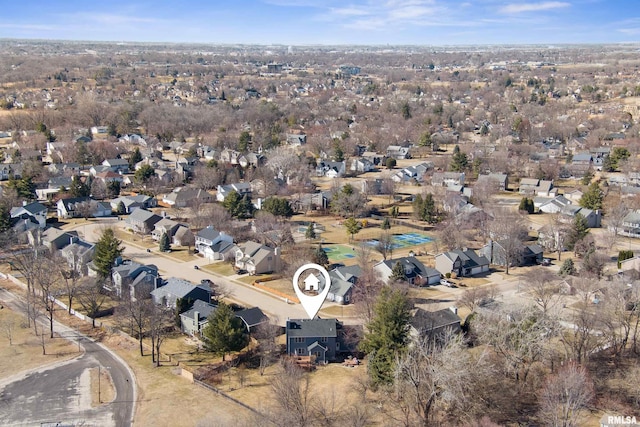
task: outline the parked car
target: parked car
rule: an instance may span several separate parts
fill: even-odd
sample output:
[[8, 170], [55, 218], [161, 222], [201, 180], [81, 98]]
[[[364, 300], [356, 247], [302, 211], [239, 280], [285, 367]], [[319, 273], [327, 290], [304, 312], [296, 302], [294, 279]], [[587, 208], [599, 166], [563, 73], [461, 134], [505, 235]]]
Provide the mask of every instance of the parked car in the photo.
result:
[[446, 279], [441, 279], [440, 282], [440, 284], [448, 287], [452, 287], [454, 285]]
[[198, 265], [194, 265], [194, 269], [199, 270], [199, 266]]

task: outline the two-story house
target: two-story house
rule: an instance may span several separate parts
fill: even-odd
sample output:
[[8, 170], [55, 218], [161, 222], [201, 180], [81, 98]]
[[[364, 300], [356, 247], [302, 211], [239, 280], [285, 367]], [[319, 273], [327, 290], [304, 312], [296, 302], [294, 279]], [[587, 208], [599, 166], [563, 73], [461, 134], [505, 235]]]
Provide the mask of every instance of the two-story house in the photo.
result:
[[189, 206], [195, 203], [210, 203], [214, 201], [214, 197], [206, 191], [195, 187], [178, 187], [171, 192], [165, 195], [162, 200], [164, 203], [172, 207], [180, 208]]
[[151, 292], [154, 303], [172, 308], [176, 307], [177, 298], [184, 299], [190, 299], [194, 301], [199, 300], [211, 302], [211, 290], [209, 286], [205, 284], [200, 284], [196, 285], [183, 279], [172, 277], [162, 282], [161, 285]]
[[106, 202], [95, 201], [89, 197], [75, 197], [77, 198], [60, 199], [57, 203], [57, 215], [59, 219], [63, 219], [76, 218], [86, 216], [97, 218], [111, 216], [112, 213], [110, 204]]
[[28, 203], [24, 200], [22, 206], [16, 207], [11, 208], [10, 215], [12, 219], [17, 218], [24, 219], [29, 218], [33, 218], [33, 222], [38, 224], [39, 228], [44, 229], [46, 226], [47, 208], [39, 202]]
[[205, 258], [209, 260], [220, 260], [227, 259], [232, 256], [235, 257], [235, 252], [237, 248], [233, 242], [232, 236], [220, 231], [216, 230], [213, 226], [209, 225], [196, 233], [195, 238], [195, 246], [199, 253]]
[[113, 290], [117, 297], [127, 297], [134, 301], [140, 298], [144, 299], [149, 298], [152, 290], [156, 288], [160, 281], [157, 265], [145, 265], [129, 260], [125, 261], [113, 267], [111, 276], [113, 285]]
[[216, 198], [218, 202], [223, 202], [229, 194], [233, 191], [237, 193], [241, 196], [247, 195], [251, 197], [252, 189], [250, 183], [234, 183], [227, 185], [218, 185]]
[[426, 266], [416, 258], [412, 256], [393, 259], [384, 260], [374, 265], [374, 269], [378, 274], [381, 280], [388, 281], [392, 274], [393, 269], [398, 262], [402, 265], [408, 283], [417, 286], [427, 286], [437, 284], [440, 279], [440, 273], [435, 269]]
[[245, 270], [251, 275], [268, 273], [279, 272], [281, 267], [280, 252], [280, 248], [271, 248], [254, 241], [248, 241], [238, 247], [235, 254], [235, 267], [239, 270]]
[[125, 220], [126, 224], [130, 227], [132, 231], [137, 233], [144, 234], [149, 234], [155, 228], [155, 224], [160, 221], [162, 217], [152, 212], [145, 209], [140, 208], [134, 210]]
[[459, 249], [438, 254], [435, 258], [435, 269], [444, 276], [448, 273], [454, 274], [459, 277], [473, 276], [478, 274], [485, 273], [489, 271], [490, 262], [485, 256], [479, 255], [473, 250], [469, 249], [463, 250]]
[[326, 363], [335, 360], [337, 355], [340, 351], [341, 344], [338, 331], [342, 328], [342, 324], [335, 319], [291, 319], [286, 321], [286, 332], [287, 354], [293, 356], [307, 356], [312, 358], [315, 363]]
[[157, 199], [148, 195], [138, 194], [139, 195], [127, 196], [121, 196], [114, 199], [110, 201], [111, 208], [114, 212], [118, 212], [118, 206], [122, 203], [126, 214], [130, 214], [134, 210], [140, 208], [148, 209], [152, 208], [157, 207]]

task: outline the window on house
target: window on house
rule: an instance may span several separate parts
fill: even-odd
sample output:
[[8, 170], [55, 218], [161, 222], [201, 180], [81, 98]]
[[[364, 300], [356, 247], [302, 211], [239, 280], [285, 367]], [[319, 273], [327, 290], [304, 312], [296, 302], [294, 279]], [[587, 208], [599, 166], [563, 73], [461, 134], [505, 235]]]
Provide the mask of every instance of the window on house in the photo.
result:
[[304, 343], [304, 337], [295, 337], [294, 340], [295, 343]]
[[305, 351], [305, 349], [303, 348], [297, 348], [295, 351], [296, 355], [304, 355]]
[[324, 343], [327, 342], [328, 338], [326, 337], [321, 337], [320, 341]]

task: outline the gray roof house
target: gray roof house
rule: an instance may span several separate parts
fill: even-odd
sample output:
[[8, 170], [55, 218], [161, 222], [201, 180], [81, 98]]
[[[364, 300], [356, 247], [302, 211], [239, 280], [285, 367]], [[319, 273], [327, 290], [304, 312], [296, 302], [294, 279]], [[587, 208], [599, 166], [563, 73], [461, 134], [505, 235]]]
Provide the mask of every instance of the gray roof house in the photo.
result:
[[235, 267], [241, 270], [245, 270], [252, 275], [276, 272], [280, 271], [281, 265], [279, 248], [271, 248], [254, 241], [248, 241], [238, 247], [235, 254]]
[[154, 289], [151, 293], [154, 303], [164, 305], [171, 308], [175, 308], [177, 299], [192, 299], [193, 301], [200, 300], [210, 302], [211, 300], [211, 290], [209, 286], [204, 284], [200, 284], [196, 285], [183, 279], [172, 277], [163, 282], [162, 286]]
[[231, 256], [235, 256], [235, 252], [237, 248], [233, 242], [233, 238], [229, 235], [223, 232], [217, 231], [211, 224], [196, 233], [195, 238], [195, 246], [199, 253], [205, 258], [211, 260], [222, 260]]
[[340, 342], [338, 338], [338, 331], [343, 325], [335, 319], [292, 319], [286, 321], [286, 332], [287, 354], [293, 356], [311, 356], [316, 363], [326, 363], [335, 360], [337, 355], [340, 351]]
[[122, 202], [125, 208], [125, 213], [130, 214], [134, 210], [138, 208], [143, 208], [147, 209], [152, 208], [157, 206], [157, 199], [153, 197], [146, 195], [141, 194], [133, 196], [121, 196], [110, 201], [112, 211], [117, 211], [119, 203]]
[[112, 216], [112, 211], [109, 203], [96, 201], [88, 197], [78, 197], [76, 198], [60, 199], [57, 203], [57, 215], [59, 219], [75, 218], [83, 216], [85, 212], [83, 208], [87, 204], [89, 208], [90, 216], [94, 218]]
[[208, 321], [208, 317], [217, 309], [216, 305], [200, 300], [196, 300], [190, 309], [180, 314], [181, 330], [183, 333], [195, 336], [200, 336], [204, 327], [205, 327]]
[[155, 228], [155, 224], [160, 221], [162, 217], [152, 212], [145, 209], [140, 208], [136, 209], [126, 218], [125, 223], [135, 232], [144, 234], [148, 234]]
[[217, 201], [222, 202], [226, 199], [227, 195], [233, 191], [237, 192], [239, 195], [243, 196], [246, 194], [250, 196], [252, 192], [251, 184], [247, 183], [235, 183], [227, 185], [218, 185], [217, 189], [217, 193], [216, 197]]
[[477, 184], [484, 185], [486, 184], [491, 185], [495, 185], [498, 190], [503, 191], [507, 190], [508, 184], [508, 175], [503, 173], [490, 173], [488, 174], [482, 174], [478, 176], [477, 180]]
[[162, 200], [167, 205], [180, 208], [189, 206], [193, 201], [197, 201], [200, 203], [210, 203], [214, 201], [214, 197], [206, 191], [198, 188], [190, 187], [178, 187], [171, 192], [165, 195]]
[[128, 293], [129, 297], [134, 301], [139, 298], [146, 298], [150, 297], [150, 292], [157, 287], [160, 281], [157, 266], [151, 264], [146, 266], [133, 261], [127, 260], [112, 268], [112, 276], [113, 290], [118, 297], [122, 297]]
[[10, 213], [11, 218], [19, 218], [24, 219], [26, 216], [34, 219], [41, 229], [45, 229], [46, 225], [47, 208], [39, 202], [35, 202], [29, 203], [23, 202], [23, 205], [18, 207], [12, 207]]
[[110, 171], [118, 173], [129, 173], [129, 164], [127, 159], [107, 159], [102, 162], [102, 165], [107, 167]]
[[455, 274], [459, 277], [467, 276], [471, 276], [487, 272], [489, 271], [490, 262], [485, 256], [479, 255], [473, 250], [469, 249], [462, 250], [458, 249], [451, 251], [438, 254], [435, 258], [435, 268], [443, 275], [450, 273]]
[[[543, 248], [537, 244], [520, 245], [517, 256], [512, 257], [511, 265], [516, 266], [535, 265], [541, 263], [543, 259]], [[491, 241], [478, 251], [486, 258], [490, 260], [493, 265], [506, 266], [506, 253], [502, 243], [499, 241]]]
[[394, 267], [398, 262], [403, 266], [407, 280], [411, 284], [418, 286], [427, 286], [437, 284], [440, 279], [440, 272], [435, 269], [426, 266], [416, 258], [412, 256], [394, 259], [384, 260], [374, 265], [374, 269], [379, 275], [382, 280], [388, 281]]
[[465, 180], [465, 173], [461, 172], [435, 172], [432, 177], [431, 184], [434, 186], [444, 186], [448, 187], [453, 186], [464, 186]]
[[258, 326], [267, 322], [268, 318], [257, 306], [252, 308], [244, 309], [236, 312], [235, 315], [241, 319], [247, 328], [250, 333]]
[[449, 333], [459, 333], [462, 331], [461, 326], [461, 320], [457, 313], [456, 307], [451, 307], [436, 311], [427, 311], [420, 308], [416, 309], [409, 321], [410, 329], [410, 335], [416, 339], [422, 339], [427, 338], [432, 339], [436, 339]]
[[[331, 287], [326, 297], [326, 300], [335, 302], [342, 305], [350, 303], [353, 289], [353, 287], [356, 283], [358, 278], [362, 273], [362, 270], [359, 266], [356, 265], [352, 266], [346, 266], [338, 267], [328, 272], [331, 282]], [[319, 282], [319, 290], [322, 291], [325, 285], [325, 281], [324, 277], [320, 272], [316, 276]]]
[[634, 210], [626, 215], [623, 220], [622, 226], [619, 232], [619, 234], [630, 237], [640, 238], [640, 210]]

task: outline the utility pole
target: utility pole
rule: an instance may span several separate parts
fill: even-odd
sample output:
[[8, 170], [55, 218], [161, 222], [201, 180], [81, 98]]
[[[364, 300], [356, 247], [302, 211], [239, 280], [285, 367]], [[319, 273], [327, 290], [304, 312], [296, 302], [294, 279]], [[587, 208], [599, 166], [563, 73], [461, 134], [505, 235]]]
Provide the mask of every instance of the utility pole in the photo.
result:
[[98, 366], [98, 393], [99, 403], [101, 403], [101, 368], [99, 364]]

